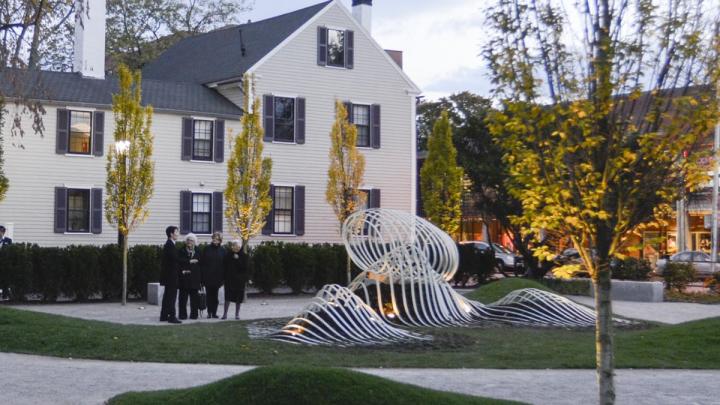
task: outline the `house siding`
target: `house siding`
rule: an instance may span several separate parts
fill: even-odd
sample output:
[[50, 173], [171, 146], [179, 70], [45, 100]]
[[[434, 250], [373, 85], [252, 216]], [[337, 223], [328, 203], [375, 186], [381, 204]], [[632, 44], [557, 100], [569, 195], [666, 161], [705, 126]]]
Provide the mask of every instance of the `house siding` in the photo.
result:
[[[329, 135], [335, 114], [335, 100], [348, 101], [358, 104], [381, 104], [381, 149], [361, 148], [366, 164], [363, 188], [382, 189], [381, 207], [413, 212], [414, 203], [413, 186], [414, 139], [412, 108], [416, 99], [406, 91], [412, 87], [394, 67], [389, 59], [363, 34], [355, 21], [338, 7], [344, 7], [336, 3], [253, 71], [257, 77], [256, 92], [258, 96], [269, 94], [302, 97], [306, 99], [306, 124], [305, 144], [283, 144], [266, 142], [264, 152], [273, 159], [272, 183], [305, 185], [305, 235], [292, 237], [262, 236], [260, 240], [282, 240], [313, 243], [324, 242], [340, 242], [339, 226], [332, 209], [325, 199], [330, 141]], [[354, 30], [354, 69], [344, 69], [319, 66], [317, 62], [317, 26]]]
[[[339, 3], [333, 3], [321, 15], [255, 68], [257, 97], [267, 94], [302, 97], [306, 99], [305, 144], [284, 144], [265, 142], [264, 154], [273, 159], [272, 184], [305, 186], [305, 226], [303, 236], [257, 236], [252, 243], [268, 240], [315, 243], [340, 243], [339, 225], [330, 206], [325, 200], [330, 142], [329, 133], [335, 117], [334, 100], [349, 101], [358, 104], [379, 104], [381, 108], [381, 145], [380, 149], [362, 148], [361, 153], [367, 158], [363, 189], [380, 189], [382, 194], [381, 207], [414, 212], [414, 186], [415, 139], [414, 128], [414, 96], [411, 85], [381, 50], [377, 48]], [[78, 157], [55, 154], [56, 108], [73, 108], [73, 105], [47, 105], [44, 118], [45, 136], [28, 133], [21, 139], [9, 137], [11, 119], [5, 125], [5, 172], [11, 183], [6, 198], [0, 204], [0, 224], [13, 223], [13, 239], [19, 242], [29, 242], [47, 246], [63, 246], [73, 244], [104, 244], [117, 242], [117, 230], [103, 218], [102, 234], [54, 234], [54, 187], [105, 188], [107, 157]], [[149, 204], [150, 213], [147, 221], [130, 234], [129, 244], [159, 244], [165, 239], [164, 230], [167, 225], [180, 225], [180, 192], [184, 190], [209, 193], [224, 190], [231, 143], [240, 131], [239, 120], [225, 119], [224, 163], [183, 161], [181, 157], [182, 119], [186, 115], [157, 112], [153, 116], [152, 131], [154, 135], [155, 189]], [[354, 69], [341, 69], [317, 66], [317, 29], [319, 25], [354, 30]], [[220, 86], [215, 90], [237, 105], [242, 106], [242, 92], [237, 84]], [[113, 142], [114, 120], [112, 112], [105, 109], [104, 153]], [[32, 128], [30, 116], [24, 118], [24, 128]], [[222, 228], [229, 239], [230, 228], [226, 220]], [[209, 242], [209, 235], [200, 235], [200, 242]], [[211, 116], [194, 115], [200, 119], [215, 119]]]
[[[54, 234], [54, 187], [83, 188], [102, 188], [104, 200], [108, 146], [113, 143], [114, 119], [112, 112], [105, 109], [105, 136], [104, 155], [99, 157], [68, 156], [55, 153], [56, 106], [45, 104], [46, 112], [43, 119], [45, 130], [43, 136], [28, 132], [23, 138], [9, 137], [9, 123], [4, 129], [5, 171], [10, 183], [6, 197], [0, 204], [0, 224], [13, 223], [13, 239], [18, 242], [36, 243], [42, 246], [64, 246], [74, 244], [105, 244], [117, 242], [117, 229], [109, 224], [103, 215], [102, 234]], [[157, 114], [153, 115], [152, 132], [155, 137], [153, 158], [155, 162], [155, 182], [154, 193], [148, 205], [150, 214], [146, 222], [130, 234], [129, 244], [158, 244], [165, 240], [164, 230], [166, 226], [180, 224], [180, 190], [203, 192], [224, 191], [227, 163], [190, 162], [181, 160], [181, 128], [183, 115]], [[229, 155], [227, 135], [230, 131], [237, 134], [239, 121], [226, 120], [225, 157]], [[24, 117], [23, 128], [31, 128], [30, 117]], [[209, 236], [198, 236], [202, 242], [209, 242]], [[70, 105], [65, 105], [61, 108], [78, 109]], [[230, 229], [224, 224], [224, 230]]]

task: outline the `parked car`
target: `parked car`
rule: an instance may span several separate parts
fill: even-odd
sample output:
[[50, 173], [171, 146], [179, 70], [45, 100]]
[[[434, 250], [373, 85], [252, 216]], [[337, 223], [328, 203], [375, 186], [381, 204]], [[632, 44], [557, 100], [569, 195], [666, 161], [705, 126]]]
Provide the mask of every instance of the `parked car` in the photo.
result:
[[[671, 256], [667, 259], [657, 259], [655, 273], [661, 276], [668, 262], [687, 263], [691, 263], [698, 277], [705, 277], [713, 275], [711, 255], [701, 251], [683, 251]], [[716, 274], [720, 269], [720, 263], [717, 263], [715, 270]]]
[[504, 271], [511, 271], [518, 275], [524, 274], [524, 265], [522, 256], [514, 254], [511, 250], [497, 243], [492, 243], [495, 253], [496, 262], [501, 266]]

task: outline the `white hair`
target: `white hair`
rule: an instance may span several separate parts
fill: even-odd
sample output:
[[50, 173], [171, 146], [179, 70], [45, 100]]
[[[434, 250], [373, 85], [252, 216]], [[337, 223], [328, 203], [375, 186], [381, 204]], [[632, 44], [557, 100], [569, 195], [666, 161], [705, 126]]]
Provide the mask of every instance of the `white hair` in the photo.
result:
[[238, 239], [235, 239], [231, 241], [231, 244], [236, 245], [240, 247], [242, 247], [242, 241]]
[[192, 240], [196, 246], [198, 244], [198, 240], [196, 235], [192, 233], [190, 233], [185, 237], [185, 241]]

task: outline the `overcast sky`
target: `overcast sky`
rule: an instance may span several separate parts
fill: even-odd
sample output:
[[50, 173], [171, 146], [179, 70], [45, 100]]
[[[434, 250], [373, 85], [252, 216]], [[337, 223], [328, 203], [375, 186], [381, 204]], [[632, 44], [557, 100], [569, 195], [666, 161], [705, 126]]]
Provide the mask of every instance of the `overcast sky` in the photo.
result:
[[[482, 18], [480, 9], [482, 2], [477, 0], [374, 0], [372, 34], [381, 46], [387, 49], [403, 50], [404, 54], [404, 69], [409, 76], [422, 90], [427, 99], [434, 99], [457, 92], [468, 90], [487, 96], [489, 88], [489, 79], [483, 72], [484, 62], [480, 55]], [[295, 10], [321, 2], [321, 0], [255, 0], [254, 9], [246, 14], [246, 18], [256, 21]], [[347, 7], [351, 7], [352, 0], [341, 0]]]

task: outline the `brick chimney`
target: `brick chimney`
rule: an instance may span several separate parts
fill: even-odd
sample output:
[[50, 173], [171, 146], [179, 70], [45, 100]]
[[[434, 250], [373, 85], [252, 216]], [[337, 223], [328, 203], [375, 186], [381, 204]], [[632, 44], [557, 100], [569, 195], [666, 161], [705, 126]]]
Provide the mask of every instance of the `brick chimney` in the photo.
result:
[[106, 0], [88, 0], [86, 4], [82, 5], [83, 0], [76, 0], [76, 10], [82, 9], [82, 12], [76, 12], [73, 72], [79, 72], [84, 77], [88, 77], [100, 79], [104, 79], [105, 75], [105, 43], [106, 27], [105, 23], [106, 5]]
[[352, 13], [355, 19], [369, 32], [371, 32], [372, 20], [372, 0], [353, 0], [352, 5]]

